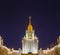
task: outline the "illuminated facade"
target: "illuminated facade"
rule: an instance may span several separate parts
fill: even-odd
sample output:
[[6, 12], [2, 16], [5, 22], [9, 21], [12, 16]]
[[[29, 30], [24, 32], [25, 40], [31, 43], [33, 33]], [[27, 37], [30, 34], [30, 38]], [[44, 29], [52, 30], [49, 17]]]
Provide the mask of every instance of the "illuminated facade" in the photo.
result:
[[22, 40], [22, 54], [30, 54], [28, 53], [34, 54], [38, 54], [38, 39], [35, 34], [35, 30], [34, 32], [33, 27], [31, 23], [31, 15], [29, 18], [29, 23], [27, 28], [26, 33]]
[[60, 35], [59, 38], [57, 40], [57, 45], [55, 45], [55, 46], [51, 48], [47, 48], [46, 50], [43, 50], [44, 55], [60, 55]]
[[3, 44], [3, 40], [1, 36], [0, 37], [0, 55], [8, 55], [8, 51], [10, 51], [10, 49], [9, 49], [5, 46]]

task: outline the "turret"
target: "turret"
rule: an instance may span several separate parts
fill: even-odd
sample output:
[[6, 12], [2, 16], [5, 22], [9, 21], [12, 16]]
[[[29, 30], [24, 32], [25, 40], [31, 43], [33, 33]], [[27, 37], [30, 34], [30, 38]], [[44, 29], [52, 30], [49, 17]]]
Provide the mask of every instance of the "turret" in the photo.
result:
[[58, 39], [57, 38], [57, 43], [60, 44], [60, 35]]
[[3, 40], [1, 36], [0, 37], [0, 46], [3, 45]]

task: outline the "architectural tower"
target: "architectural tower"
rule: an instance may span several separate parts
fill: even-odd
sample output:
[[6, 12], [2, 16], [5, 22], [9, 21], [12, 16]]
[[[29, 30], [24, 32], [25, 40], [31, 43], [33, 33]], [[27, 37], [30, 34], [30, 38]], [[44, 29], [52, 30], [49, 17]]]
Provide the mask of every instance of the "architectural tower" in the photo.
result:
[[0, 37], [0, 46], [4, 45], [3, 44], [3, 40], [1, 36]]
[[38, 53], [38, 39], [35, 34], [35, 32], [32, 25], [31, 20], [31, 16], [29, 16], [29, 22], [25, 35], [22, 40], [22, 53], [23, 55], [28, 54], [32, 54], [37, 55]]

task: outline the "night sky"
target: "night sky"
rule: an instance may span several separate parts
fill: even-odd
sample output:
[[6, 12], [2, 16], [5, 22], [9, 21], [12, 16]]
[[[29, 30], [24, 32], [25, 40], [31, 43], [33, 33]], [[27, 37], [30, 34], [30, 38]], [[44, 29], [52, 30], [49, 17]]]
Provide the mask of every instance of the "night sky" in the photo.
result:
[[15, 0], [14, 1], [10, 0], [3, 0], [5, 1], [0, 1], [0, 34], [4, 40], [4, 45], [5, 45], [10, 48], [12, 48], [12, 47], [16, 49], [21, 48], [22, 47], [21, 43], [22, 45], [21, 41], [25, 34], [26, 28], [27, 30], [28, 22], [28, 17], [31, 16], [32, 16], [32, 24], [34, 28], [36, 36], [39, 38], [39, 49], [40, 47], [44, 49], [48, 47], [50, 47], [51, 44], [55, 43], [57, 38], [59, 37], [60, 33], [60, 13], [59, 15], [60, 10], [59, 6], [59, 2], [56, 2], [56, 0], [39, 0], [41, 1], [33, 0], [34, 1], [30, 0], [24, 0], [20, 1], [20, 0], [19, 1]]

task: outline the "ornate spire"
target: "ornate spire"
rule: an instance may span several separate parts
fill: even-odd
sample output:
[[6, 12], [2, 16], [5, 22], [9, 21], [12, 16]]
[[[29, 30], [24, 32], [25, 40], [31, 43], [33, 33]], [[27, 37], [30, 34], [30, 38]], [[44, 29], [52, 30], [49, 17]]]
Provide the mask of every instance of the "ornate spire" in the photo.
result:
[[28, 31], [32, 31], [33, 29], [33, 27], [31, 23], [31, 16], [29, 16], [29, 23], [27, 29]]

